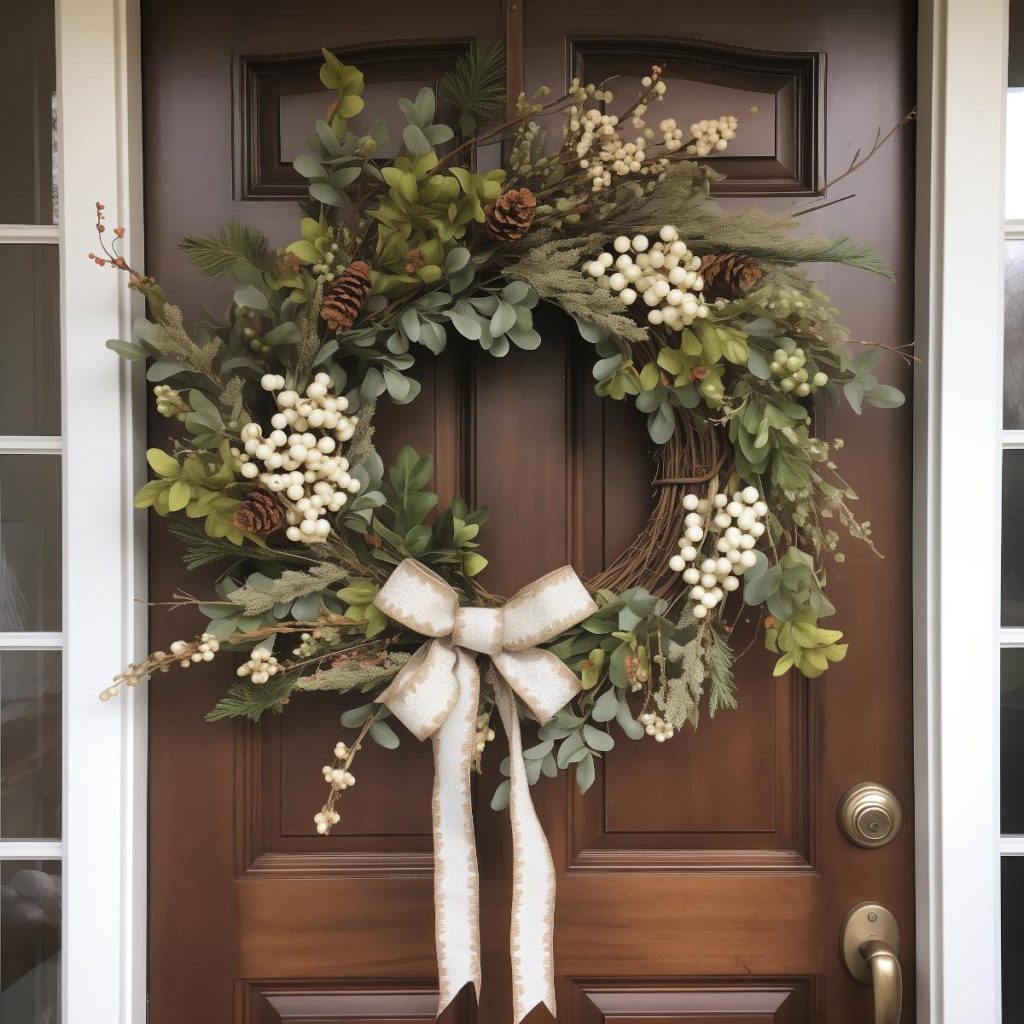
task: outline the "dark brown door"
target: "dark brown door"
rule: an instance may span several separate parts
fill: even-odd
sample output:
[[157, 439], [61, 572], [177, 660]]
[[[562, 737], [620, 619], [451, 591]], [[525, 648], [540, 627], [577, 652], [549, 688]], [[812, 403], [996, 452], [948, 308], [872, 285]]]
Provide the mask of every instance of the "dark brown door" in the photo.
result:
[[[847, 1024], [870, 1019], [870, 991], [848, 977], [837, 953], [840, 923], [848, 907], [870, 897], [889, 906], [901, 923], [906, 1020], [913, 1020], [913, 837], [908, 823], [892, 845], [870, 851], [851, 846], [836, 827], [836, 803], [852, 784], [872, 778], [893, 788], [912, 822], [909, 525], [911, 462], [909, 413], [878, 415], [826, 414], [825, 431], [849, 439], [844, 469], [861, 496], [885, 562], [851, 546], [829, 582], [854, 646], [824, 681], [772, 680], [769, 661], [754, 648], [739, 664], [741, 707], [665, 744], [619, 744], [586, 798], [567, 780], [541, 780], [534, 793], [559, 872], [555, 951], [560, 1019], [573, 1024], [742, 1021]], [[654, 57], [666, 60], [676, 110], [747, 113], [740, 138], [723, 161], [722, 201], [779, 204], [812, 194], [912, 105], [915, 14], [911, 0], [747, 0], [705, 7], [658, 0], [635, 5], [589, 0], [497, 0], [314, 6], [251, 1], [144, 3], [148, 267], [193, 315], [227, 297], [192, 272], [175, 248], [178, 237], [236, 218], [259, 222], [281, 245], [292, 237], [297, 183], [288, 165], [320, 106], [317, 47], [337, 46], [367, 71], [369, 105], [383, 109], [436, 76], [473, 40], [509, 39], [511, 88], [640, 71]], [[429, 747], [407, 738], [396, 753], [367, 749], [338, 834], [318, 839], [311, 820], [322, 801], [319, 767], [338, 738], [339, 700], [305, 695], [259, 726], [203, 724], [203, 715], [230, 680], [226, 666], [154, 683], [151, 698], [150, 1002], [152, 1024], [431, 1021], [436, 997], [431, 888]], [[485, 534], [490, 588], [504, 593], [567, 561], [592, 572], [625, 546], [648, 514], [652, 463], [638, 417], [593, 396], [587, 354], [563, 319], [545, 319], [541, 349], [498, 360], [457, 347], [422, 369], [424, 394], [381, 427], [385, 456], [405, 440], [437, 455], [441, 501], [457, 492], [493, 509]], [[853, 231], [886, 251], [902, 282], [897, 286], [844, 269], [822, 268], [820, 278], [858, 337], [892, 343], [909, 341], [912, 321], [912, 144], [906, 134], [836, 192], [857, 196], [805, 218], [818, 231]], [[465, 991], [443, 1020], [503, 1024], [510, 1020], [508, 820], [488, 809], [501, 755], [496, 744], [477, 787], [484, 957], [483, 1003], [478, 1010]], [[182, 571], [173, 543], [156, 530], [153, 537], [152, 594], [201, 586]], [[157, 647], [189, 633], [195, 623], [160, 613], [152, 623]]]

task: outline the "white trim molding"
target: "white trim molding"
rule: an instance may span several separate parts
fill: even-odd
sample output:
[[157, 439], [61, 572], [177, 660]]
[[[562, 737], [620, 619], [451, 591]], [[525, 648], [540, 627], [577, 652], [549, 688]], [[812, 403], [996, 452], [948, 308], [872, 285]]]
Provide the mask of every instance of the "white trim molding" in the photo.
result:
[[0, 244], [58, 244], [60, 240], [60, 227], [56, 225], [47, 225], [0, 225]]
[[[999, 556], [1004, 200], [1003, 170], [1008, 0], [928, 0], [920, 6], [919, 87], [917, 335], [922, 359], [915, 387], [915, 693], [917, 892], [917, 1003], [919, 1024], [986, 1024], [1000, 1020], [998, 682]], [[964, 544], [960, 522], [966, 493], [974, 530], [971, 544]], [[965, 637], [963, 580], [971, 579], [970, 638]], [[972, 392], [968, 403], [963, 392], [963, 369], [971, 367]]]
[[144, 692], [130, 690], [113, 705], [98, 701], [98, 694], [134, 655], [142, 617], [135, 597], [145, 597], [141, 557], [142, 517], [130, 509], [144, 443], [144, 427], [129, 369], [103, 348], [103, 339], [129, 336], [135, 308], [122, 275], [90, 264], [85, 255], [95, 248], [95, 202], [107, 204], [108, 222], [128, 228], [126, 257], [142, 262], [139, 0], [57, 0], [57, 63], [60, 104], [61, 272], [65, 462], [64, 487], [64, 598], [65, 604], [64, 749], [63, 1024], [142, 1024], [146, 1017], [145, 960], [146, 713]]

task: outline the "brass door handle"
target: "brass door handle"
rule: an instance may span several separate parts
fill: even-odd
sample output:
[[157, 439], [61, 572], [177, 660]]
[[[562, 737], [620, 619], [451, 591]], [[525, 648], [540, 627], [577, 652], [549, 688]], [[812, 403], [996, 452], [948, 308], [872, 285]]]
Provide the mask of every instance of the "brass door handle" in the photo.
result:
[[864, 943], [859, 950], [861, 956], [866, 960], [870, 970], [874, 994], [875, 1024], [899, 1024], [902, 1004], [902, 976], [898, 958], [886, 942], [875, 938]]
[[898, 959], [899, 947], [899, 930], [895, 919], [889, 910], [878, 903], [866, 902], [853, 907], [847, 914], [841, 929], [840, 945], [844, 961], [853, 977], [865, 984], [872, 985], [874, 994], [875, 1024], [899, 1024], [902, 1004], [902, 975]]

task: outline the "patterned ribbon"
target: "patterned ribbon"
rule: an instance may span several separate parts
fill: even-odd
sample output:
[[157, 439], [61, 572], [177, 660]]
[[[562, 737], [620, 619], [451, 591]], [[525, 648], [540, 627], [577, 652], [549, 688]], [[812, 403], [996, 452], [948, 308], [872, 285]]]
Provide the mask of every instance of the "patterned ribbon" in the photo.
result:
[[397, 567], [374, 600], [377, 607], [394, 620], [428, 638], [379, 698], [418, 739], [432, 738], [434, 755], [433, 826], [435, 877], [435, 924], [441, 1013], [466, 984], [472, 982], [479, 998], [481, 985], [479, 922], [479, 887], [470, 788], [480, 684], [476, 653], [490, 657], [497, 708], [508, 736], [510, 752], [510, 809], [513, 838], [513, 897], [511, 944], [515, 1024], [540, 1002], [555, 1014], [552, 953], [555, 877], [550, 851], [530, 797], [515, 701], [516, 693], [539, 723], [544, 724], [580, 690], [577, 678], [556, 656], [537, 647], [597, 611], [596, 606], [571, 566], [558, 569], [519, 591], [501, 608], [460, 607], [457, 592], [423, 564], [408, 558]]

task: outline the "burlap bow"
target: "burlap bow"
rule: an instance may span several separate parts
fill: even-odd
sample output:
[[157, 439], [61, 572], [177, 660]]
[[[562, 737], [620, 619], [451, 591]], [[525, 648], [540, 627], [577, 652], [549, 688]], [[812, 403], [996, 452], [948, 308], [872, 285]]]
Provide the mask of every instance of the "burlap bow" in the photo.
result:
[[519, 591], [501, 608], [460, 607], [457, 592], [423, 564], [407, 558], [396, 569], [374, 600], [377, 607], [392, 619], [428, 638], [379, 698], [418, 739], [432, 737], [435, 765], [433, 820], [435, 875], [435, 925], [439, 975], [439, 1014], [469, 981], [480, 995], [479, 885], [470, 786], [480, 685], [476, 654], [488, 655], [495, 670], [492, 674], [496, 704], [509, 739], [513, 854], [513, 899], [511, 943], [515, 1024], [540, 1002], [555, 1012], [552, 952], [555, 876], [551, 854], [530, 797], [514, 695], [518, 694], [537, 722], [546, 723], [580, 688], [576, 676], [554, 655], [537, 647], [598, 610], [571, 566], [558, 569]]

